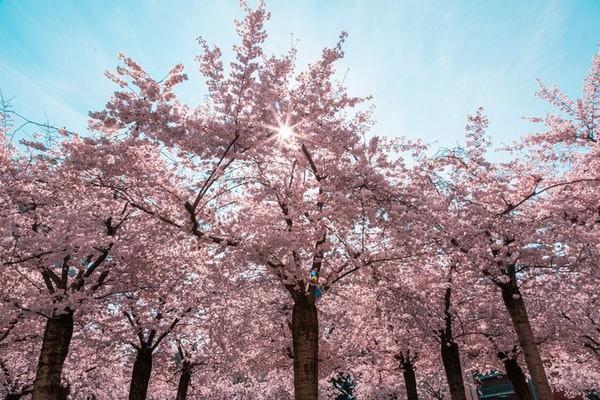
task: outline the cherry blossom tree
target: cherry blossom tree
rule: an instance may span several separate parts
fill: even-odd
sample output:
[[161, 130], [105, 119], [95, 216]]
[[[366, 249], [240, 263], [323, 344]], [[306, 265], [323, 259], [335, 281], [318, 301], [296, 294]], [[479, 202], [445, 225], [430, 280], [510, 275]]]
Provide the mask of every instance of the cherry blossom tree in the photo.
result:
[[[490, 156], [491, 139], [486, 136], [487, 120], [482, 108], [467, 119], [465, 145], [432, 154], [423, 142], [378, 137], [370, 132], [373, 124], [369, 98], [351, 96], [337, 72], [347, 34], [304, 69], [296, 68], [296, 48], [280, 56], [265, 55], [266, 23], [270, 15], [261, 1], [254, 10], [242, 2], [243, 18], [235, 23], [240, 42], [233, 47], [233, 61], [225, 67], [221, 50], [200, 39], [202, 53], [197, 59], [208, 96], [197, 107], [181, 103], [175, 91], [187, 78], [182, 64], [174, 66], [161, 81], [153, 78], [133, 59], [120, 54], [121, 66], [106, 75], [119, 86], [102, 111], [91, 112], [90, 131], [81, 136], [61, 129], [53, 140], [39, 135], [15, 142], [3, 98], [0, 129], [0, 394], [8, 399], [107, 399], [232, 398], [317, 400], [340, 374], [350, 374], [359, 397], [465, 399], [465, 373], [504, 369], [520, 399], [531, 399], [526, 377], [530, 376], [539, 399], [550, 400], [556, 390], [575, 395], [598, 389], [600, 365], [599, 260], [600, 205], [597, 196], [599, 182], [600, 54], [595, 55], [580, 99], [572, 100], [558, 90], [541, 85], [539, 95], [559, 109], [556, 113], [532, 119], [544, 128], [510, 146], [501, 162]], [[52, 127], [25, 120], [40, 130]]]
[[[33, 399], [65, 397], [69, 390], [61, 384], [62, 371], [72, 338], [75, 318], [87, 311], [97, 296], [105, 295], [102, 290], [113, 290], [119, 274], [123, 272], [122, 265], [115, 262], [114, 248], [119, 246], [119, 230], [131, 215], [125, 203], [91, 190], [77, 170], [71, 168], [70, 155], [66, 147], [60, 146], [49, 148], [42, 143], [33, 141], [20, 141], [26, 148], [25, 153], [17, 153], [10, 159], [10, 173], [6, 186], [10, 188], [7, 201], [3, 205], [3, 219], [7, 234], [3, 236], [5, 255], [3, 261], [2, 276], [17, 289], [8, 292], [4, 301], [21, 312], [43, 316], [46, 320], [40, 355], [33, 387]], [[68, 142], [77, 138], [65, 138]]]
[[483, 113], [479, 112], [469, 122], [467, 133], [467, 148], [448, 151], [442, 158], [452, 168], [451, 181], [454, 199], [458, 200], [454, 229], [447, 238], [454, 244], [458, 253], [468, 254], [473, 267], [480, 271], [501, 291], [504, 304], [510, 316], [540, 398], [551, 398], [552, 394], [520, 288], [524, 279], [534, 279], [543, 269], [533, 267], [537, 264], [533, 261], [541, 252], [552, 252], [552, 244], [535, 243], [535, 237], [541, 227], [536, 208], [531, 204], [540, 198], [534, 196], [538, 191], [547, 189], [538, 187], [540, 181], [534, 176], [524, 173], [524, 166], [514, 162], [504, 165], [494, 164], [484, 159], [487, 144], [484, 134], [487, 121]]
[[[461, 282], [460, 268], [457, 267], [458, 261], [439, 256], [435, 259], [423, 257], [418, 259], [419, 267], [415, 266], [402, 274], [392, 275], [394, 281], [382, 289], [380, 299], [383, 307], [390, 313], [398, 313], [385, 318], [391, 331], [401, 330], [393, 335], [397, 343], [399, 335], [404, 340], [412, 339], [412, 345], [400, 350], [395, 356], [400, 361], [402, 370], [410, 375], [415, 361], [429, 359], [429, 363], [438, 363], [438, 367], [443, 368], [447, 381], [450, 397], [454, 399], [465, 398], [464, 369], [462, 363], [460, 344], [465, 336], [471, 334], [472, 327], [478, 322], [477, 314], [472, 313], [475, 294], [462, 290], [465, 286], [465, 282]], [[416, 379], [406, 385], [407, 391], [416, 394], [417, 384]]]
[[[294, 75], [294, 50], [282, 57], [264, 57], [262, 47], [266, 34], [262, 25], [269, 16], [262, 3], [254, 10], [245, 7], [246, 17], [236, 25], [242, 43], [234, 48], [236, 58], [227, 74], [224, 69], [219, 49], [209, 47], [201, 41], [205, 53], [199, 57], [201, 73], [207, 78], [209, 102], [193, 110], [178, 102], [172, 88], [185, 79], [181, 66], [176, 66], [163, 81], [156, 81], [149, 77], [138, 64], [125, 56], [121, 57], [125, 65], [109, 76], [125, 90], [117, 92], [103, 111], [90, 114], [94, 120], [91, 127], [104, 135], [95, 142], [94, 152], [118, 154], [117, 148], [158, 145], [172, 161], [179, 184], [159, 179], [158, 191], [124, 185], [119, 175], [104, 171], [96, 179], [99, 185], [111, 190], [133, 207], [155, 217], [160, 223], [179, 228], [196, 237], [201, 243], [233, 246], [246, 262], [264, 266], [264, 273], [274, 274], [293, 302], [292, 335], [296, 399], [316, 398], [318, 385], [318, 313], [315, 300], [331, 290], [338, 281], [363, 268], [396, 257], [405, 249], [396, 252], [387, 238], [386, 224], [400, 225], [413, 193], [407, 194], [407, 173], [401, 160], [391, 161], [385, 154], [393, 148], [377, 138], [365, 138], [370, 124], [369, 112], [357, 110], [354, 117], [348, 115], [364, 99], [350, 97], [343, 86], [335, 81], [334, 63], [343, 57], [341, 46], [346, 36], [342, 34], [337, 46], [323, 50], [322, 58], [303, 72]], [[150, 181], [154, 173], [147, 158], [128, 159], [122, 158], [113, 165], [126, 164], [128, 173]], [[389, 209], [385, 217], [381, 211], [386, 201]], [[398, 185], [390, 190], [392, 180]], [[125, 132], [124, 139], [116, 134]]]
[[[583, 273], [589, 260], [586, 241], [569, 241], [568, 236], [575, 234], [573, 226], [565, 227], [564, 202], [556, 202], [558, 196], [563, 197], [575, 191], [588, 190], [598, 184], [597, 176], [566, 174], [548, 160], [568, 159], [559, 155], [549, 155], [549, 148], [545, 146], [545, 151], [529, 152], [529, 156], [505, 163], [493, 163], [485, 159], [485, 150], [489, 143], [485, 136], [487, 120], [480, 110], [476, 115], [469, 118], [466, 147], [447, 151], [439, 159], [443, 161], [435, 175], [444, 182], [443, 187], [451, 194], [456, 210], [453, 227], [447, 226], [448, 239], [455, 247], [456, 252], [468, 255], [474, 270], [479, 270], [501, 292], [504, 305], [510, 316], [539, 398], [552, 398], [552, 393], [523, 296], [525, 287], [543, 285], [548, 272]], [[544, 139], [529, 138], [531, 143], [544, 143]], [[581, 156], [577, 154], [570, 157], [577, 159]], [[533, 296], [539, 296], [541, 292], [536, 292]]]

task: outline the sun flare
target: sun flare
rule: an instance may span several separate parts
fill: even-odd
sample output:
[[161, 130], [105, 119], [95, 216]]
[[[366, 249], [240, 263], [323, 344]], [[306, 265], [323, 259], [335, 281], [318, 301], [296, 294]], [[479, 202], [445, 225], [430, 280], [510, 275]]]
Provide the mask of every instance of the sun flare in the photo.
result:
[[294, 132], [293, 127], [292, 127], [285, 124], [277, 128], [277, 133], [278, 135], [281, 140], [289, 140], [294, 136]]

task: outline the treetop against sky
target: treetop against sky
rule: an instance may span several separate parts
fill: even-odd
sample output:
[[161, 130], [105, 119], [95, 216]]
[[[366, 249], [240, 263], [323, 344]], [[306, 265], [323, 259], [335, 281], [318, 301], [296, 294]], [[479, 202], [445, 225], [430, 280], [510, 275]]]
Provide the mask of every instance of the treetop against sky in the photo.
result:
[[[473, 2], [345, 1], [291, 1], [274, 0], [267, 3], [273, 17], [266, 23], [269, 36], [265, 47], [266, 53], [282, 53], [298, 40], [298, 66], [317, 58], [323, 45], [334, 44], [341, 30], [350, 34], [344, 48], [345, 57], [338, 71], [354, 96], [374, 95], [376, 134], [417, 138], [451, 147], [461, 139], [465, 116], [480, 106], [485, 107], [490, 121], [489, 133], [505, 142], [509, 142], [534, 129], [522, 116], [542, 115], [549, 110], [547, 104], [533, 96], [537, 77], [550, 84], [558, 83], [568, 95], [579, 94], [581, 76], [585, 75], [590, 56], [595, 52], [600, 34], [600, 1]], [[199, 103], [206, 91], [192, 57], [200, 52], [196, 38], [202, 35], [226, 50], [235, 40], [232, 19], [242, 16], [237, 1], [179, 1], [176, 6], [169, 2], [153, 1], [102, 2], [90, 1], [27, 1], [2, 0], [0, 6], [0, 87], [6, 97], [18, 96], [12, 102], [15, 109], [37, 120], [46, 120], [81, 132], [86, 128], [88, 111], [99, 109], [114, 88], [101, 74], [117, 65], [117, 54], [122, 51], [141, 64], [155, 77], [164, 76], [175, 63], [183, 62], [191, 81], [177, 90], [183, 99], [193, 104]]]

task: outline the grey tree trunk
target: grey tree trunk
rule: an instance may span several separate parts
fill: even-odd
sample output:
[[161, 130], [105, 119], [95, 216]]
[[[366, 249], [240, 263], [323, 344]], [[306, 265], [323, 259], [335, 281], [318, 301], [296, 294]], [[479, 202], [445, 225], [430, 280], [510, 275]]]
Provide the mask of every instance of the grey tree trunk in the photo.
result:
[[533, 382], [538, 400], [553, 400], [553, 395], [545, 370], [532, 328], [529, 320], [524, 301], [514, 278], [510, 282], [501, 286], [503, 302], [509, 314], [518, 339], [519, 343], [524, 355], [525, 361]]
[[441, 340], [441, 353], [443, 364], [447, 379], [449, 388], [450, 396], [452, 400], [466, 400], [465, 390], [461, 364], [460, 359], [460, 354], [458, 345], [456, 342], [449, 340]]
[[[447, 286], [444, 297], [444, 315], [445, 327], [441, 330], [439, 336], [441, 348], [441, 355], [447, 379], [451, 400], [466, 400], [466, 395], [464, 386], [463, 373], [460, 358], [460, 352], [458, 344], [454, 341], [453, 326], [453, 316], [451, 311], [452, 305], [451, 299], [452, 293], [452, 286]], [[450, 277], [449, 282], [452, 282]]]
[[132, 376], [129, 393], [129, 400], [145, 400], [146, 398], [152, 367], [152, 351], [151, 347], [143, 344], [138, 349], [132, 372]]
[[519, 400], [532, 400], [532, 397], [526, 377], [521, 368], [518, 362], [516, 357], [507, 357], [500, 353], [499, 358], [503, 361], [505, 368], [506, 374], [512, 385], [516, 395]]
[[298, 295], [294, 299], [294, 303], [292, 319], [293, 359], [294, 381], [294, 388], [295, 400], [318, 400], [318, 312], [314, 302], [313, 296]]
[[176, 400], [184, 400], [186, 399], [190, 381], [191, 381], [192, 369], [191, 364], [187, 361], [183, 362], [182, 370], [179, 381], [177, 391]]
[[417, 384], [415, 370], [410, 360], [401, 364], [407, 395], [407, 400], [418, 400]]
[[67, 313], [51, 317], [47, 320], [39, 359], [38, 363], [33, 387], [32, 400], [62, 400], [66, 398], [70, 389], [61, 385], [61, 378], [64, 362], [68, 354], [70, 344], [73, 332], [73, 312], [67, 312]]

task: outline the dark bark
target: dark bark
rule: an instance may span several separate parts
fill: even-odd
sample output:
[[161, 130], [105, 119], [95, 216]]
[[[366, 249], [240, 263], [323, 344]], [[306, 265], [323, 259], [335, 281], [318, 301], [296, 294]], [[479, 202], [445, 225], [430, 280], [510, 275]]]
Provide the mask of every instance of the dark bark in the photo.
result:
[[300, 294], [294, 297], [294, 303], [292, 319], [293, 357], [294, 379], [294, 386], [295, 400], [318, 400], [318, 312], [314, 302], [314, 296]]
[[152, 369], [152, 348], [148, 345], [144, 343], [137, 349], [137, 353], [133, 368], [128, 400], [146, 400], [147, 391]]
[[73, 312], [67, 312], [67, 313], [51, 317], [47, 320], [44, 335], [33, 388], [32, 400], [59, 400], [66, 399], [69, 389], [61, 385], [61, 378], [63, 366], [68, 353], [73, 331]]
[[[439, 335], [441, 348], [441, 356], [448, 383], [451, 400], [466, 400], [463, 376], [460, 358], [460, 352], [458, 344], [454, 341], [453, 326], [453, 316], [451, 310], [451, 306], [452, 286], [448, 286], [445, 292], [444, 301], [444, 315], [445, 327], [441, 330]], [[451, 278], [448, 282], [451, 283]]]
[[192, 368], [191, 364], [187, 361], [183, 361], [182, 369], [178, 385], [176, 400], [185, 400], [187, 396], [188, 389], [191, 378], [192, 372]]
[[444, 338], [441, 343], [441, 355], [448, 383], [451, 400], [466, 400], [465, 390], [461, 364], [460, 359], [460, 353], [458, 345], [456, 342]]
[[530, 374], [535, 388], [538, 400], [553, 400], [553, 395], [545, 370], [534, 334], [529, 320], [524, 301], [516, 282], [516, 277], [512, 273], [511, 282], [501, 285], [503, 301], [511, 319]]
[[517, 356], [507, 356], [505, 353], [501, 352], [497, 355], [504, 363], [506, 374], [512, 385], [516, 395], [519, 400], [532, 400], [532, 397], [527, 380], [517, 360]]
[[416, 376], [415, 372], [414, 367], [410, 359], [401, 362], [401, 368], [403, 372], [404, 381], [407, 394], [407, 400], [418, 400], [417, 384], [416, 380]]

